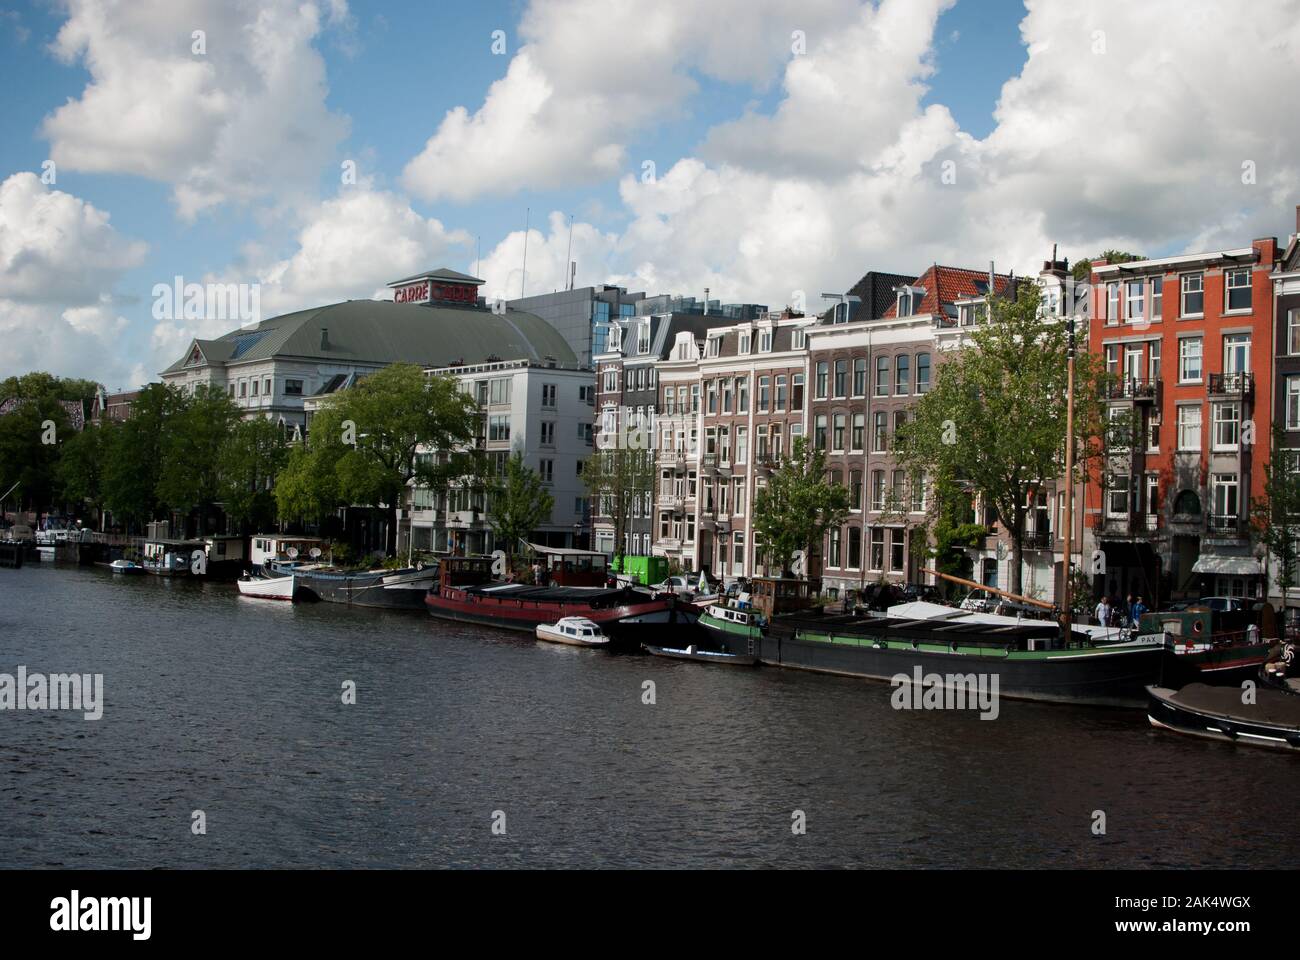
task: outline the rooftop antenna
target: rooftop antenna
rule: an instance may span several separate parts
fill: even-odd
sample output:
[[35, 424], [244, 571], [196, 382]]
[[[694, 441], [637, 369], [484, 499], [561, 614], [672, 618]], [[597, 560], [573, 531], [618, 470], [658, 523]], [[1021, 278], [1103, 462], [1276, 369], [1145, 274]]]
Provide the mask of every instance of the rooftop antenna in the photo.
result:
[[[572, 241], [574, 216], [570, 214], [569, 221], [569, 228], [568, 249], [566, 253], [566, 263], [571, 264]], [[568, 287], [570, 291], [572, 288], [572, 269], [570, 266], [570, 281]]]
[[476, 258], [474, 276], [478, 277], [480, 268], [481, 254], [481, 237], [476, 234]]
[[523, 261], [521, 275], [521, 299], [524, 295], [526, 280], [526, 260], [529, 231], [529, 226], [530, 208], [526, 208], [526, 217], [525, 234], [523, 252]]

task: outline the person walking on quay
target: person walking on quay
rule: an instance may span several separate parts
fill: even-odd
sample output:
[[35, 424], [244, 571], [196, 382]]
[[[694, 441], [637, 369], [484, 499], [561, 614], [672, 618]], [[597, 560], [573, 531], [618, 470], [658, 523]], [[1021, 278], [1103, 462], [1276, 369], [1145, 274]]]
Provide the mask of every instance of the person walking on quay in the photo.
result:
[[1095, 618], [1100, 625], [1105, 626], [1110, 626], [1111, 609], [1109, 601], [1107, 597], [1103, 595], [1100, 601], [1095, 608], [1094, 613]]
[[1143, 602], [1140, 595], [1130, 604], [1130, 613], [1131, 625], [1136, 629], [1140, 624], [1140, 617], [1149, 610]]

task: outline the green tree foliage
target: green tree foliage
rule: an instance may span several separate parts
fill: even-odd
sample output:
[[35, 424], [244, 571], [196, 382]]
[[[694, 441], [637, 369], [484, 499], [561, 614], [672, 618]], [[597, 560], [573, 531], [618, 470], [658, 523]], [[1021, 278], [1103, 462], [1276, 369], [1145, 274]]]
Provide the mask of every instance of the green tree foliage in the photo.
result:
[[98, 426], [92, 425], [71, 436], [61, 444], [57, 470], [58, 480], [64, 502], [70, 505], [85, 505], [97, 514], [101, 513], [104, 503], [104, 471], [108, 450], [116, 438], [117, 424], [107, 421]]
[[1097, 261], [1104, 260], [1109, 264], [1123, 263], [1146, 259], [1144, 255], [1110, 249], [1104, 251], [1095, 258], [1077, 260], [1072, 269], [1072, 276], [1076, 282], [1082, 282], [1088, 280], [1091, 272], [1092, 264]]
[[11, 400], [9, 412], [0, 418], [0, 495], [18, 484], [7, 500], [28, 509], [38, 510], [53, 505], [60, 490], [57, 468], [60, 445], [76, 433], [62, 401], [79, 401], [87, 412], [95, 389], [95, 384], [82, 380], [61, 379], [47, 373], [34, 372], [0, 380], [0, 403]]
[[387, 551], [396, 553], [396, 511], [407, 486], [412, 480], [424, 486], [441, 486], [464, 460], [453, 457], [438, 462], [416, 455], [421, 446], [447, 452], [468, 443], [473, 437], [478, 405], [448, 377], [426, 377], [418, 365], [394, 364], [364, 378], [351, 388], [328, 399], [313, 419], [307, 445], [292, 452], [276, 489], [276, 499], [281, 517], [320, 517], [342, 504], [365, 505], [388, 510]]
[[[989, 532], [987, 527], [977, 522], [970, 491], [950, 476], [944, 476], [936, 479], [933, 489], [932, 507], [934, 544], [933, 549], [934, 567], [938, 572], [967, 579], [973, 575], [973, 561], [965, 548], [975, 547]], [[961, 591], [957, 586], [940, 578], [937, 587], [945, 596]]]
[[620, 445], [605, 449], [597, 449], [583, 464], [582, 478], [599, 515], [610, 517], [614, 530], [614, 550], [616, 558], [623, 556], [625, 537], [635, 502], [653, 491], [655, 472], [654, 452], [645, 445]]
[[[186, 513], [196, 509], [204, 521], [215, 503], [221, 499], [223, 491], [222, 474], [223, 452], [242, 413], [224, 390], [199, 388], [190, 396], [180, 396], [173, 414], [165, 423], [160, 445], [161, 461], [156, 491], [158, 500], [172, 508]], [[205, 521], [200, 529], [207, 529]]]
[[166, 506], [158, 497], [167, 434], [187, 399], [173, 386], [155, 383], [143, 388], [132, 406], [132, 416], [113, 429], [105, 446], [102, 476], [104, 503], [116, 520], [128, 524], [140, 525], [161, 516]]
[[277, 517], [275, 496], [272, 489], [273, 480], [284, 469], [289, 457], [289, 447], [284, 428], [275, 422], [260, 418], [241, 420], [234, 425], [221, 450], [220, 459], [221, 498], [228, 516], [253, 532], [272, 529]]
[[526, 539], [531, 532], [550, 519], [555, 500], [547, 490], [539, 474], [525, 464], [521, 452], [516, 451], [506, 462], [504, 476], [491, 482], [488, 488], [488, 504], [486, 518], [496, 538], [497, 543], [512, 560], [520, 540]]
[[[1031, 493], [1063, 475], [1067, 397], [1067, 325], [1059, 319], [1040, 315], [1038, 287], [1024, 283], [1015, 297], [992, 297], [988, 321], [972, 329], [969, 346], [946, 356], [937, 368], [935, 387], [918, 401], [914, 418], [900, 429], [895, 439], [895, 457], [912, 472], [919, 470], [960, 481], [994, 511], [1012, 538], [1011, 591], [1021, 593], [1023, 543]], [[1080, 350], [1076, 362], [1075, 419], [1076, 481], [1099, 450], [1104, 374], [1098, 358]]]
[[1285, 437], [1281, 426], [1275, 424], [1271, 438], [1272, 451], [1264, 470], [1263, 496], [1251, 500], [1251, 521], [1256, 536], [1267, 548], [1278, 569], [1277, 585], [1284, 598], [1289, 590], [1296, 586], [1300, 569], [1300, 552], [1297, 548], [1297, 540], [1300, 536], [1300, 460], [1294, 452], [1285, 449]]
[[779, 568], [784, 576], [789, 575], [791, 561], [796, 551], [801, 550], [809, 557], [820, 544], [827, 530], [842, 523], [849, 513], [849, 492], [843, 485], [831, 485], [828, 479], [824, 451], [815, 450], [801, 437], [794, 441], [790, 452], [772, 472], [765, 487], [754, 497], [753, 526], [756, 537], [760, 539], [771, 563]]

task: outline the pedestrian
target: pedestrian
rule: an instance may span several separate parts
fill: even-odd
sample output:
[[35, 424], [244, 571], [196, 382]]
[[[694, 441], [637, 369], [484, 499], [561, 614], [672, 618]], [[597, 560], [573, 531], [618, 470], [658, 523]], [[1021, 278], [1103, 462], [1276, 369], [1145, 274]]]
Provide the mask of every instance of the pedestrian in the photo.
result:
[[1141, 616], [1146, 613], [1148, 609], [1143, 602], [1142, 598], [1139, 594], [1130, 607], [1130, 615], [1132, 624], [1136, 629], [1140, 624]]
[[1100, 625], [1108, 627], [1110, 623], [1111, 609], [1108, 599], [1103, 595], [1100, 601], [1096, 606], [1094, 612], [1095, 618]]

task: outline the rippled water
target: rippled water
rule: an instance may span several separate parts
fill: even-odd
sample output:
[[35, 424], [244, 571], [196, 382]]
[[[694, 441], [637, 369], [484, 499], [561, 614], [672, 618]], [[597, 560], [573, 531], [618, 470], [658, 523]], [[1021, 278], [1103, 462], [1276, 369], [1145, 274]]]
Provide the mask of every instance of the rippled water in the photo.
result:
[[[104, 673], [106, 709], [97, 723], [68, 713], [0, 711], [0, 866], [130, 867], [413, 866], [1290, 866], [1298, 853], [1288, 811], [1300, 784], [1300, 757], [1183, 738], [1150, 729], [1143, 713], [1004, 701], [996, 722], [969, 713], [894, 711], [886, 685], [768, 668], [713, 667], [540, 644], [522, 635], [436, 622], [425, 616], [243, 599], [231, 585], [114, 576], [101, 568], [0, 569], [0, 671]], [[191, 834], [193, 810], [205, 811], [207, 834]], [[357, 683], [357, 705], [340, 702], [347, 680]], [[1091, 833], [1095, 810], [1106, 812], [1106, 835]], [[492, 835], [493, 811], [504, 811], [506, 834]], [[641, 703], [645, 680], [656, 683], [656, 704]], [[796, 809], [806, 815], [806, 835], [790, 829]]]

